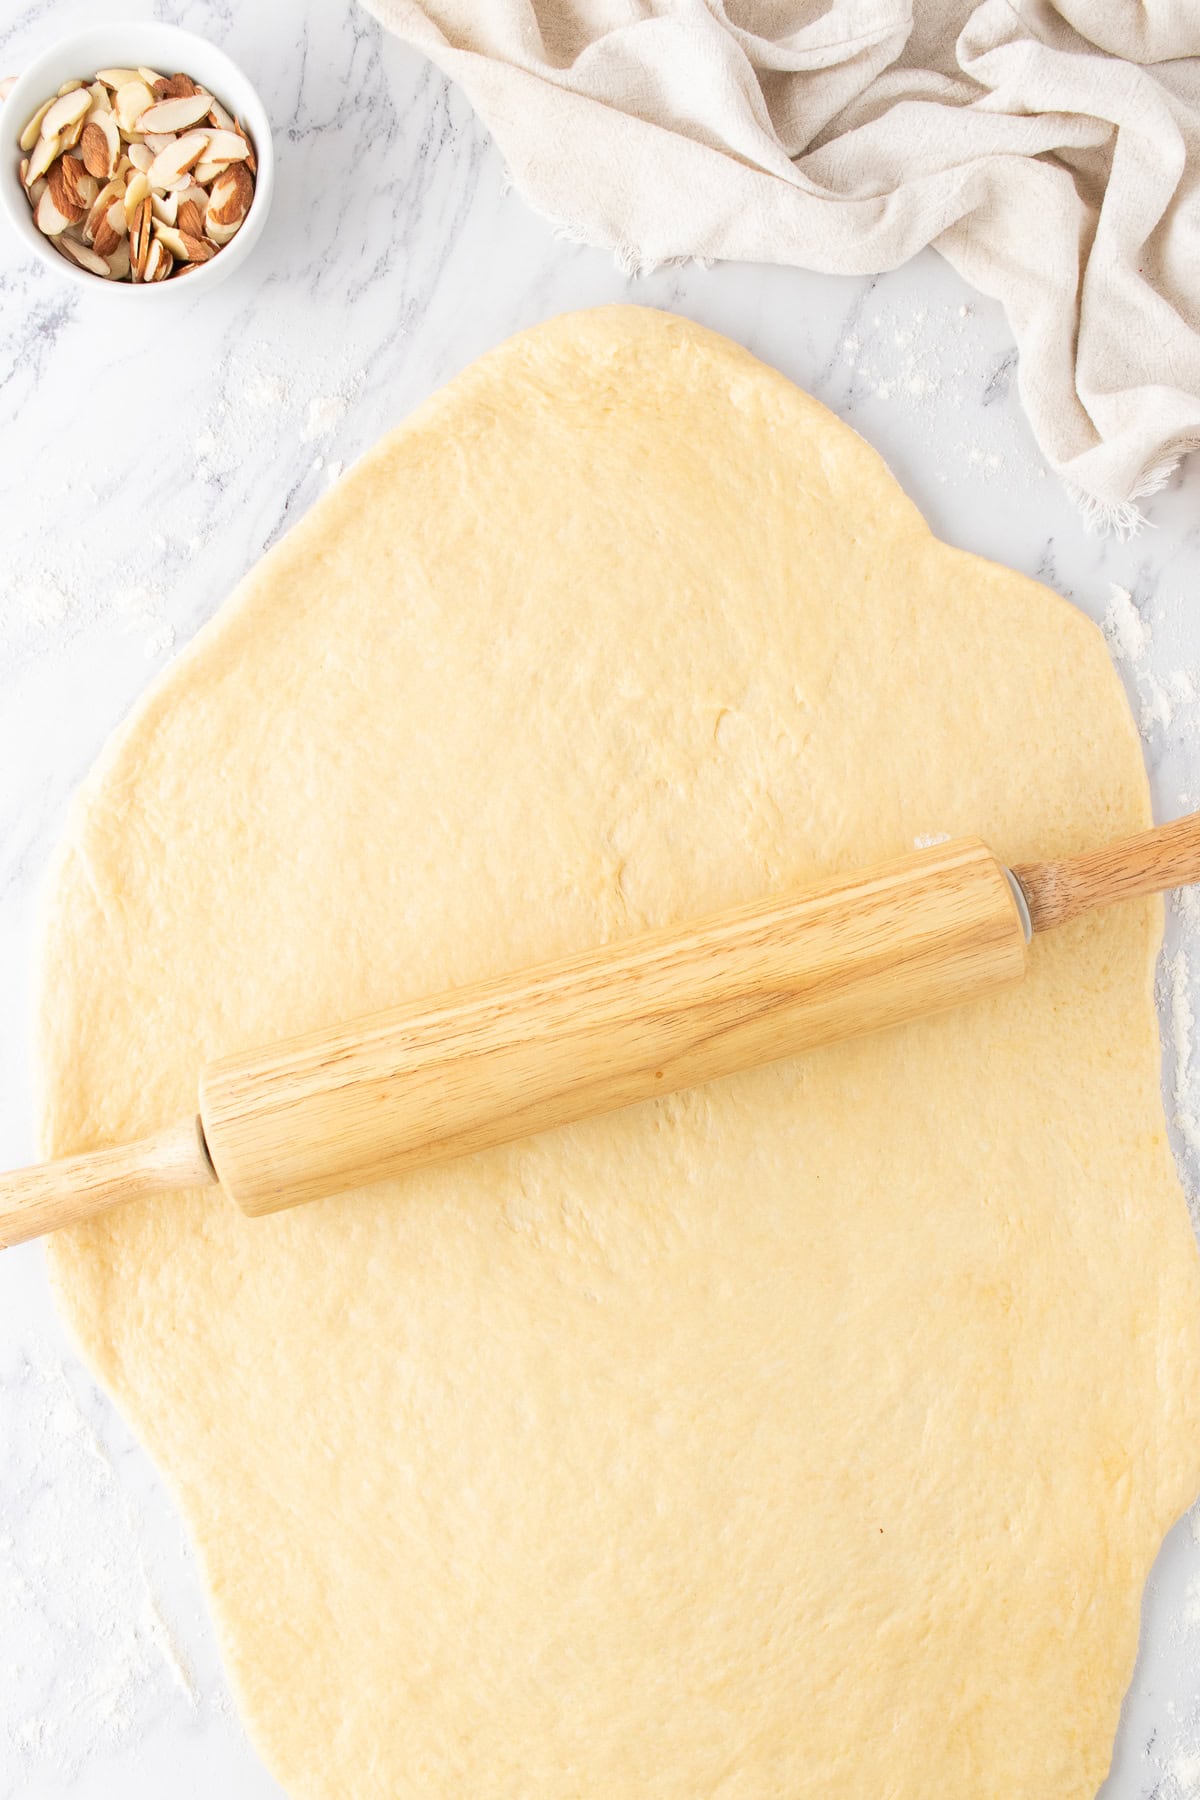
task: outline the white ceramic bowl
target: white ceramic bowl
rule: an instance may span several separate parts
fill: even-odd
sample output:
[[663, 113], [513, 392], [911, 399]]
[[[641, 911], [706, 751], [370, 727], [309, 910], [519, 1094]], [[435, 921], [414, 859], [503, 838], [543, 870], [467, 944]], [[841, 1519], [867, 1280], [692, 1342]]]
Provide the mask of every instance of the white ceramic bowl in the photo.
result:
[[[70, 35], [27, 64], [0, 111], [0, 199], [13, 227], [27, 247], [64, 279], [87, 292], [104, 294], [133, 307], [154, 307], [199, 295], [241, 266], [263, 231], [274, 188], [274, 160], [269, 117], [255, 89], [239, 67], [222, 51], [196, 35], [169, 24], [146, 21], [97, 25]], [[253, 142], [257, 164], [254, 198], [244, 223], [226, 247], [182, 278], [144, 284], [110, 281], [87, 272], [58, 252], [37, 228], [20, 180], [20, 135], [35, 110], [68, 79], [93, 78], [100, 67], [151, 67], [165, 75], [186, 72], [243, 122]]]

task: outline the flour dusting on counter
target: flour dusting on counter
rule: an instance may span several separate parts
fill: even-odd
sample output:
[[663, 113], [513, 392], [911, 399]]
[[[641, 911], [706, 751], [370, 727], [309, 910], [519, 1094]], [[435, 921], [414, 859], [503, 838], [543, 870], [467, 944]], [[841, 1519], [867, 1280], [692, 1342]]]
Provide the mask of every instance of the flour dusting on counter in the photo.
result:
[[27, 1795], [50, 1774], [71, 1782], [105, 1753], [123, 1751], [182, 1704], [193, 1714], [201, 1699], [146, 1568], [135, 1502], [72, 1389], [65, 1367], [46, 1346], [34, 1343], [21, 1352], [5, 1379], [6, 1396], [18, 1408], [25, 1446], [36, 1446], [36, 1458], [0, 1468], [1, 1516], [15, 1524], [0, 1541], [0, 1580], [6, 1596], [7, 1643], [20, 1645], [19, 1657], [1, 1670], [6, 1692], [3, 1772], [11, 1783], [5, 1793]]
[[1119, 661], [1135, 666], [1145, 655], [1151, 643], [1151, 629], [1134, 602], [1131, 591], [1117, 584], [1111, 584], [1109, 602], [1103, 622], [1103, 628], [1113, 654]]
[[963, 413], [973, 414], [975, 405], [989, 410], [980, 414], [978, 435], [956, 442], [953, 455], [936, 479], [945, 484], [990, 482], [1002, 475], [1026, 485], [1045, 480], [1046, 466], [1029, 434], [1027, 422], [1008, 405], [1017, 365], [1017, 353], [1011, 346], [984, 361], [978, 319], [971, 305], [918, 306], [903, 312], [893, 306], [873, 306], [856, 315], [854, 328], [840, 339], [837, 362], [848, 372], [852, 399], [898, 407], [912, 426], [927, 433], [949, 415], [960, 428]]
[[[1188, 1151], [1200, 1164], [1200, 1117], [1192, 1075], [1195, 1033], [1195, 1017], [1192, 999], [1192, 968], [1188, 952], [1181, 948], [1164, 959], [1165, 982], [1160, 980], [1160, 1007], [1165, 1007], [1169, 1021], [1169, 1042], [1172, 1070], [1171, 1088], [1173, 1121]], [[1192, 1204], [1197, 1198], [1195, 1174], [1191, 1168], [1183, 1167], [1179, 1172]]]

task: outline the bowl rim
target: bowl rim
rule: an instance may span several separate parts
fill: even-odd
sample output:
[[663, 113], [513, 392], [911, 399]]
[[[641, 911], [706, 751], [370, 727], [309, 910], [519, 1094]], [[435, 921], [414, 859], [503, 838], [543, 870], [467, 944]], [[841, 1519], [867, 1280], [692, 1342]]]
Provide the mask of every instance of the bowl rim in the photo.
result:
[[[19, 240], [56, 274], [84, 292], [127, 296], [117, 304], [169, 304], [209, 289], [233, 273], [251, 253], [264, 228], [274, 188], [274, 147], [269, 114], [250, 76], [221, 46], [169, 21], [121, 18], [80, 27], [55, 39], [25, 64], [0, 110], [0, 204]], [[34, 110], [65, 77], [53, 78], [51, 71], [65, 61], [75, 63], [81, 49], [91, 52], [83, 62], [96, 61], [96, 48], [111, 40], [145, 44], [144, 65], [157, 66], [152, 52], [170, 52], [166, 59], [185, 69], [189, 51], [229, 76], [229, 85], [241, 90], [237, 113], [249, 131], [256, 157], [255, 193], [245, 221], [231, 242], [206, 263], [192, 270], [186, 282], [137, 283], [103, 280], [57, 252], [36, 226], [19, 179], [19, 135]], [[99, 50], [100, 57], [112, 56], [114, 67], [119, 52]]]

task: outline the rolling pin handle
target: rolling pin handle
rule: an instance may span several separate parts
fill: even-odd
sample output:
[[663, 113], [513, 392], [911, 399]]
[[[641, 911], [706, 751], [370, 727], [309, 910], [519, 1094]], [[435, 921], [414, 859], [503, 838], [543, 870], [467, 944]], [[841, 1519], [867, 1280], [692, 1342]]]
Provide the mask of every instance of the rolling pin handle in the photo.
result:
[[167, 1190], [188, 1190], [216, 1184], [216, 1178], [199, 1118], [193, 1115], [167, 1130], [123, 1146], [95, 1151], [0, 1175], [0, 1248], [10, 1247], [46, 1233], [71, 1226], [127, 1201]]
[[1095, 849], [1046, 862], [1016, 865], [1011, 872], [1023, 893], [1034, 933], [1041, 933], [1113, 903], [1146, 896], [1200, 881], [1200, 813], [1194, 813], [1133, 836]]

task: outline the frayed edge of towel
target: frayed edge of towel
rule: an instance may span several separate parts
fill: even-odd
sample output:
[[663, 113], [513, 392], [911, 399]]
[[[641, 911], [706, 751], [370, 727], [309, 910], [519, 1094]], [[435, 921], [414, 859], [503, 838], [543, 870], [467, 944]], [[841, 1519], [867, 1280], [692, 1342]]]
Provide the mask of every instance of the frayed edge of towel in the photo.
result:
[[1102, 537], [1112, 535], [1124, 542], [1137, 535], [1147, 523], [1144, 511], [1132, 501], [1116, 502], [1103, 500], [1072, 483], [1064, 482], [1066, 490], [1081, 514], [1085, 530], [1089, 535]]
[[565, 221], [550, 218], [554, 236], [560, 241], [591, 248], [610, 248], [615, 263], [621, 274], [630, 279], [639, 279], [663, 270], [693, 266], [708, 269], [713, 266], [712, 259], [684, 255], [659, 259], [647, 258], [633, 246], [621, 244], [612, 247], [597, 243], [594, 235]]
[[1181, 457], [1175, 454], [1150, 466], [1133, 490], [1128, 500], [1117, 502], [1103, 500], [1069, 481], [1065, 483], [1068, 492], [1081, 512], [1086, 530], [1092, 535], [1113, 535], [1126, 542], [1137, 534], [1149, 523], [1143, 510], [1136, 502], [1149, 497], [1165, 488], [1178, 469]]

